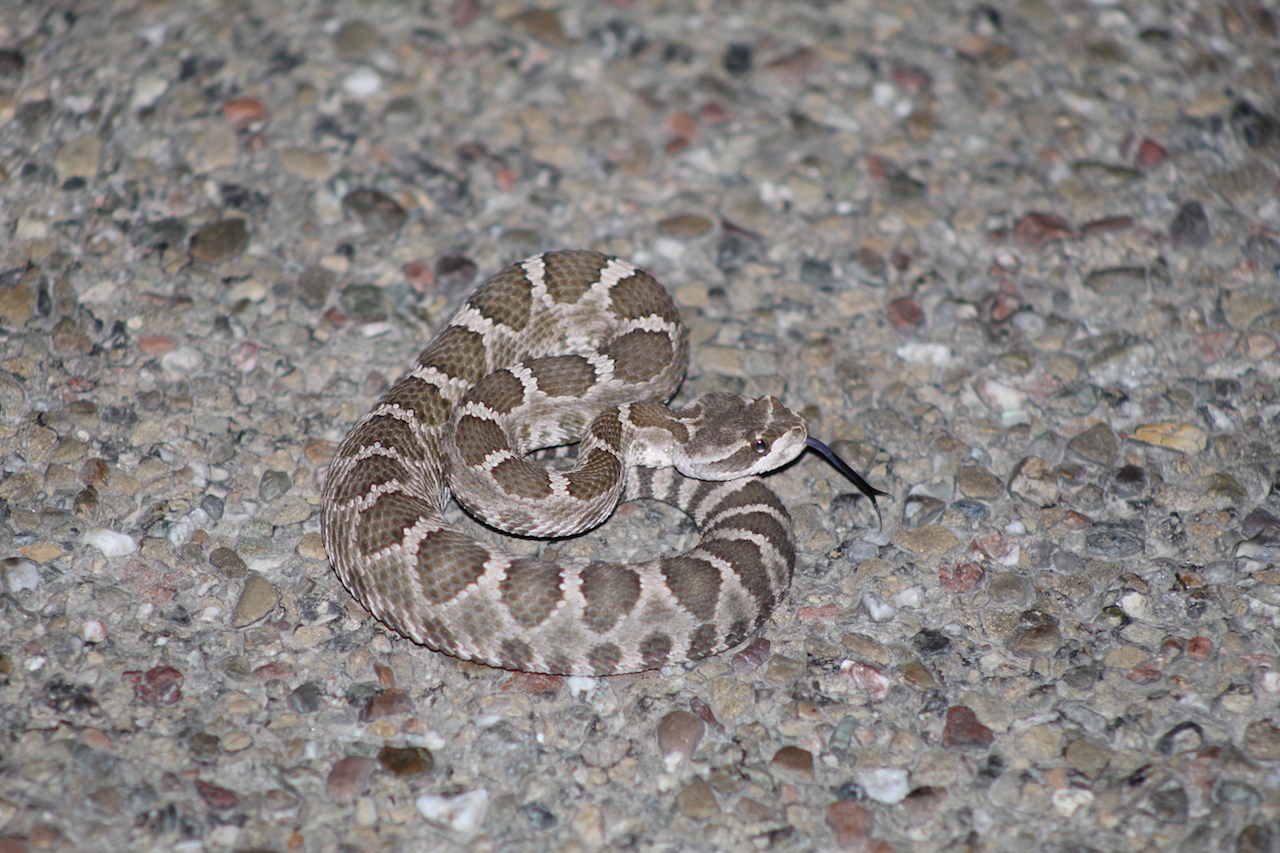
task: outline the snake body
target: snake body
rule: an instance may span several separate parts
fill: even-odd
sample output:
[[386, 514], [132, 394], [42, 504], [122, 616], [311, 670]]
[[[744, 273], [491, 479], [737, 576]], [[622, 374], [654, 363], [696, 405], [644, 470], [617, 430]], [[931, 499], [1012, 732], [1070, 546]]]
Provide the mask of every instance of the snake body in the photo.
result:
[[[756, 632], [787, 593], [796, 557], [791, 519], [781, 501], [756, 475], [792, 460], [807, 446], [805, 422], [772, 397], [751, 400], [721, 393], [700, 397], [680, 411], [664, 406], [683, 378], [688, 356], [687, 334], [669, 295], [650, 275], [621, 260], [583, 250], [542, 254], [503, 270], [476, 289], [400, 378], [349, 432], [334, 457], [324, 489], [322, 519], [327, 551], [341, 582], [373, 615], [402, 635], [440, 652], [503, 668], [555, 674], [604, 675], [638, 671], [709, 656], [736, 647]], [[702, 542], [685, 554], [636, 564], [559, 562], [515, 555], [477, 540], [442, 517], [450, 494], [475, 517], [500, 531], [529, 536], [569, 536], [605, 521], [620, 501], [651, 497], [674, 505], [695, 519]], [[577, 466], [569, 472], [548, 469], [526, 457], [533, 450], [580, 441]]]

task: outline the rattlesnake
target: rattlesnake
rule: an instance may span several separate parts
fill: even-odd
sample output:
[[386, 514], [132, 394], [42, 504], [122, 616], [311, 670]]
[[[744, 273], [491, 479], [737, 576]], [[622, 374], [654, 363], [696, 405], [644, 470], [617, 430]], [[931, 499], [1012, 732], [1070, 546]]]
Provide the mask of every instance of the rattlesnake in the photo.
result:
[[[727, 394], [705, 395], [677, 412], [663, 405], [682, 381], [688, 356], [688, 336], [670, 296], [651, 276], [624, 261], [592, 252], [568, 251], [542, 254], [503, 270], [475, 290], [408, 370], [346, 436], [331, 464], [322, 498], [325, 545], [340, 580], [371, 613], [404, 636], [438, 651], [503, 668], [558, 674], [603, 675], [637, 671], [712, 655], [740, 645], [760, 627], [787, 593], [796, 556], [791, 520], [780, 500], [756, 475], [791, 461], [809, 445], [824, 453], [873, 500], [878, 493], [807, 433], [805, 422], [772, 397], [751, 400]], [[469, 536], [442, 517], [450, 493], [476, 518], [501, 531], [528, 536], [568, 536], [602, 523], [622, 499], [655, 498], [683, 509], [698, 524], [702, 543], [683, 555], [630, 565], [602, 562], [574, 564], [513, 555]], [[529, 451], [580, 441], [578, 464], [569, 472], [547, 469], [525, 457]]]

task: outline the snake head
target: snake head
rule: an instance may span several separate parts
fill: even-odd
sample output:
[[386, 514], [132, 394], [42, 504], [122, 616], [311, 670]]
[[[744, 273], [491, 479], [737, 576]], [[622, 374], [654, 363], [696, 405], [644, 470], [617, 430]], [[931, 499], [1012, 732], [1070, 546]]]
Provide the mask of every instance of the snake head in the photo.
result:
[[729, 480], [756, 475], [778, 468], [796, 458], [806, 448], [807, 430], [804, 420], [771, 396], [754, 399], [728, 394], [714, 393], [699, 397], [682, 410], [679, 417], [689, 431], [689, 439], [677, 451], [674, 467], [687, 476], [707, 480]]

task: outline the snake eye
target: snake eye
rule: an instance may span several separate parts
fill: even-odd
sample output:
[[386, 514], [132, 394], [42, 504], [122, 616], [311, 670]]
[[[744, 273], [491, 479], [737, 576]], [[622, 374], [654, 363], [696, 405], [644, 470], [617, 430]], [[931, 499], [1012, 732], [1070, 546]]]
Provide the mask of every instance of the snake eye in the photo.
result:
[[754, 444], [754, 448], [757, 453], [758, 454], [762, 455], [769, 451], [769, 442], [762, 438], [757, 438]]

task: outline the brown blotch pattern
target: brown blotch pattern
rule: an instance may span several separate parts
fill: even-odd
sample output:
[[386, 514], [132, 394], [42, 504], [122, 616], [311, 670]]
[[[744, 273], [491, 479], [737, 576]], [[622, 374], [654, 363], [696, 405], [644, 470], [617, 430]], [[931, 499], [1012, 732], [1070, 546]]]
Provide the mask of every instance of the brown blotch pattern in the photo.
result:
[[466, 302], [484, 316], [499, 324], [517, 331], [524, 329], [530, 320], [532, 308], [532, 294], [525, 270], [519, 265], [514, 265], [504, 270], [485, 283]]
[[422, 516], [434, 514], [434, 509], [427, 501], [399, 492], [391, 492], [380, 496], [369, 510], [359, 515], [356, 532], [356, 547], [361, 554], [368, 556], [401, 542], [405, 530], [417, 523]]
[[422, 642], [429, 647], [447, 654], [456, 654], [456, 636], [440, 620], [420, 612], [417, 615], [419, 631], [422, 637]]
[[603, 634], [611, 630], [621, 618], [629, 614], [639, 598], [641, 587], [639, 576], [635, 571], [617, 564], [594, 563], [585, 567], [581, 573], [581, 591], [587, 603], [583, 615], [587, 627], [598, 633]]
[[623, 475], [623, 465], [613, 454], [594, 448], [589, 453], [585, 461], [581, 462], [570, 475], [568, 491], [570, 495], [583, 501], [590, 501], [608, 492], [619, 483]]
[[542, 392], [551, 397], [582, 396], [595, 384], [596, 378], [595, 370], [585, 357], [577, 355], [538, 358], [529, 362], [527, 366]]
[[563, 597], [560, 567], [532, 557], [513, 560], [499, 586], [501, 600], [515, 620], [524, 627], [531, 628], [541, 624], [554, 610]]
[[532, 663], [534, 656], [531, 646], [526, 642], [517, 638], [508, 638], [501, 641], [499, 649], [499, 662], [503, 667], [515, 670], [526, 670]]
[[587, 654], [587, 659], [595, 672], [603, 675], [615, 672], [618, 664], [622, 658], [622, 650], [614, 643], [605, 643], [593, 647]]
[[503, 369], [487, 375], [465, 395], [463, 402], [479, 401], [500, 415], [508, 414], [524, 402], [524, 386], [509, 370]]
[[375, 455], [363, 459], [356, 463], [342, 480], [338, 482], [334, 491], [334, 500], [341, 505], [366, 495], [375, 487], [394, 481], [404, 484], [411, 482], [411, 475], [398, 460], [382, 455]]
[[661, 570], [668, 588], [681, 606], [696, 618], [704, 620], [713, 618], [718, 604], [720, 587], [720, 571], [708, 562], [685, 555], [659, 560]]
[[679, 319], [679, 314], [669, 294], [647, 272], [637, 271], [636, 273], [618, 282], [609, 292], [615, 316], [624, 320], [631, 320], [653, 315], [659, 316], [667, 322], [676, 323]]
[[432, 427], [442, 425], [448, 418], [451, 410], [450, 405], [436, 386], [415, 376], [404, 376], [391, 387], [381, 400], [382, 404], [393, 404], [413, 412], [416, 418], [423, 426]]
[[509, 445], [502, 429], [494, 422], [467, 415], [458, 419], [454, 434], [454, 441], [459, 453], [468, 465], [473, 466], [480, 465], [488, 454], [496, 450], [509, 449]]
[[548, 293], [555, 302], [562, 304], [575, 303], [600, 278], [600, 273], [610, 260], [606, 255], [590, 252], [573, 251], [575, 252], [551, 252], [543, 256], [545, 285]]
[[447, 375], [474, 384], [486, 374], [486, 347], [483, 337], [478, 333], [459, 326], [450, 326], [443, 330], [439, 335], [419, 356], [418, 363], [424, 367], [434, 368]]
[[[738, 645], [744, 641], [752, 630], [752, 626], [745, 620], [740, 619], [734, 621], [731, 625], [725, 637], [725, 648], [732, 648]], [[767, 606], [761, 609], [762, 614], [759, 621], [762, 622], [768, 615], [773, 608]]]
[[669, 635], [654, 633], [644, 639], [641, 643], [639, 649], [643, 665], [647, 668], [656, 668], [666, 664], [675, 645]]
[[430, 601], [437, 604], [449, 601], [479, 578], [485, 571], [484, 563], [489, 557], [489, 552], [479, 544], [459, 531], [445, 528], [430, 533], [419, 543], [417, 570], [419, 586], [423, 595]]
[[492, 477], [503, 491], [523, 498], [538, 499], [549, 497], [552, 493], [550, 477], [547, 471], [539, 466], [521, 458], [510, 458], [500, 463], [491, 470]]
[[652, 401], [643, 401], [630, 404], [628, 419], [631, 424], [640, 429], [655, 427], [665, 429], [670, 432], [677, 441], [682, 443], [687, 440], [689, 434], [688, 429], [684, 424], [672, 418], [673, 412], [668, 406]]
[[613, 359], [615, 363], [615, 376], [625, 382], [643, 382], [661, 373], [671, 361], [673, 353], [670, 337], [663, 333], [635, 330], [617, 338], [601, 349], [602, 353]]
[[610, 409], [598, 415], [591, 423], [589, 429], [589, 435], [616, 451], [621, 449], [622, 427], [617, 409]]
[[390, 415], [380, 415], [371, 418], [358, 426], [349, 434], [344, 447], [368, 447], [378, 444], [389, 450], [393, 450], [405, 457], [414, 461], [422, 461], [422, 444], [408, 423]]
[[758, 546], [750, 540], [717, 539], [703, 542], [702, 550], [729, 562], [740, 581], [755, 600], [758, 605], [766, 603], [772, 596], [770, 579], [763, 563]]
[[723, 646], [718, 645], [718, 637], [715, 625], [711, 623], [705, 623], [695, 630], [691, 637], [687, 654], [687, 659], [696, 660], [711, 655]]
[[764, 536], [787, 563], [792, 564], [795, 560], [794, 539], [787, 527], [772, 514], [761, 511], [755, 511], [746, 513], [723, 516], [711, 524], [706, 532], [722, 529], [747, 529]]

